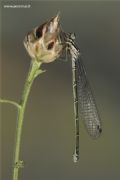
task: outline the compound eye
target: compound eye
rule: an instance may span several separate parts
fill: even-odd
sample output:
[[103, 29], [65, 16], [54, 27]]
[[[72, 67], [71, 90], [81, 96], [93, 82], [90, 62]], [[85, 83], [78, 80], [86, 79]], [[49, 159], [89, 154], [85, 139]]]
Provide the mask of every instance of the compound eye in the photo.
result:
[[47, 47], [48, 50], [51, 50], [54, 46], [54, 41], [53, 41], [49, 43]]

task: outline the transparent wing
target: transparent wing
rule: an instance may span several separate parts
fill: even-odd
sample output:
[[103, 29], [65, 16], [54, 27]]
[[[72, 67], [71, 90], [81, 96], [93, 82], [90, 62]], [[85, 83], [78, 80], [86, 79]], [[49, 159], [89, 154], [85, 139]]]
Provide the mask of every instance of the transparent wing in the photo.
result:
[[101, 134], [102, 130], [100, 118], [98, 112], [96, 105], [95, 100], [92, 93], [89, 83], [86, 77], [86, 73], [84, 65], [81, 58], [80, 58], [75, 62], [76, 70], [76, 74], [77, 88], [78, 94], [79, 112], [80, 112], [82, 116], [83, 122], [86, 128], [89, 135], [93, 138], [97, 138]]

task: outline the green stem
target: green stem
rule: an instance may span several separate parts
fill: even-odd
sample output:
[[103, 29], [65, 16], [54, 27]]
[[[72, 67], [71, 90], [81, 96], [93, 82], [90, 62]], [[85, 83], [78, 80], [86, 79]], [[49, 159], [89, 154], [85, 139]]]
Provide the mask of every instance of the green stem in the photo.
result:
[[[41, 71], [39, 70], [41, 63], [39, 63], [35, 60], [30, 61], [32, 62], [28, 74], [25, 84], [20, 103], [21, 108], [19, 108], [18, 115], [17, 123], [16, 134], [16, 140], [15, 145], [14, 158], [13, 175], [13, 180], [18, 180], [19, 167], [20, 168], [24, 167], [23, 166], [23, 161], [20, 160], [20, 150], [21, 138], [23, 123], [24, 115], [26, 104], [29, 94], [32, 84], [35, 78], [38, 74], [41, 74], [37, 72]], [[42, 69], [41, 72], [42, 74]]]
[[4, 99], [0, 99], [0, 103], [2, 103], [11, 104], [15, 106], [19, 109], [21, 106], [17, 103], [13, 101]]

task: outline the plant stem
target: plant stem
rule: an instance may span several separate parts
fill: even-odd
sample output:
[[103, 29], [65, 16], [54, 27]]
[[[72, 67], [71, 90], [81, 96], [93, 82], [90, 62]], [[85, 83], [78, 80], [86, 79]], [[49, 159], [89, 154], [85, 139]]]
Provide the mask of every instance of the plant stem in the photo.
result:
[[13, 101], [4, 99], [0, 99], [0, 103], [4, 103], [13, 105], [17, 107], [19, 109], [21, 106], [17, 103]]
[[39, 63], [35, 60], [32, 60], [31, 63], [30, 70], [29, 70], [27, 78], [25, 83], [24, 88], [20, 102], [20, 107], [22, 108], [19, 108], [18, 113], [17, 123], [16, 132], [16, 140], [15, 144], [14, 159], [13, 173], [13, 177], [12, 180], [18, 180], [19, 167], [20, 168], [24, 167], [23, 166], [23, 161], [20, 160], [20, 149], [21, 139], [23, 123], [24, 115], [26, 104], [29, 94], [32, 84], [36, 76], [41, 73], [38, 73], [38, 71], [40, 72], [42, 73], [42, 69], [41, 71], [39, 70], [41, 63]]

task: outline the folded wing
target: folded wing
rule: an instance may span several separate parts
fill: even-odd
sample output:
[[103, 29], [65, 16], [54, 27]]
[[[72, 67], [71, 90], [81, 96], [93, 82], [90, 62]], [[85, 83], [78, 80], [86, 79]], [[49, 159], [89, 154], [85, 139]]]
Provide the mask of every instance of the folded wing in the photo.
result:
[[79, 111], [82, 116], [83, 122], [86, 128], [89, 135], [93, 138], [98, 138], [102, 131], [101, 123], [98, 111], [96, 105], [95, 100], [92, 93], [91, 88], [87, 79], [86, 74], [85, 68], [81, 58], [80, 58], [75, 62], [76, 68], [77, 87], [78, 95]]

